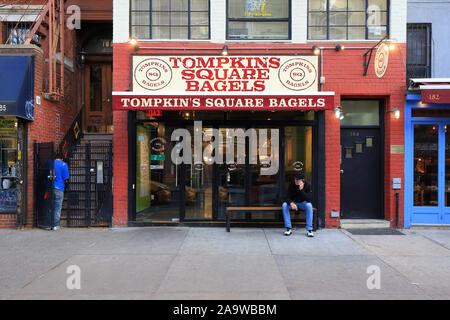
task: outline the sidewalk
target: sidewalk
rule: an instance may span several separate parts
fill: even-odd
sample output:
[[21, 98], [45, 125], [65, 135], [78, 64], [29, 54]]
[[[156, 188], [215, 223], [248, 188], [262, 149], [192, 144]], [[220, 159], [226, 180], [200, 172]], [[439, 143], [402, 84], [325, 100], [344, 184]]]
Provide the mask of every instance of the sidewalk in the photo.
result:
[[[289, 237], [282, 236], [283, 229], [233, 228], [229, 234], [222, 228], [153, 227], [148, 228], [98, 229], [64, 229], [57, 231], [29, 230], [0, 230], [0, 299], [252, 299], [450, 299], [450, 230], [405, 230], [403, 235], [369, 236], [353, 235], [345, 230], [324, 229], [317, 231], [314, 238], [307, 238], [303, 229], [297, 230]], [[79, 266], [81, 273], [81, 290], [68, 290], [66, 283], [71, 274], [66, 273], [68, 266]], [[370, 276], [367, 272], [369, 266], [378, 266], [380, 271], [380, 289], [368, 290], [367, 281]]]

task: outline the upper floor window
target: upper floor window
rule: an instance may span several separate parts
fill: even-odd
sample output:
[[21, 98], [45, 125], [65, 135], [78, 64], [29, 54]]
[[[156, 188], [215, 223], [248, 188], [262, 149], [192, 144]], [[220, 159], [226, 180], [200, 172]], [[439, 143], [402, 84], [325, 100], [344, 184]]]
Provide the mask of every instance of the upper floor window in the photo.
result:
[[140, 39], [159, 39], [163, 40], [176, 39], [180, 39], [205, 40], [210, 38], [210, 33], [209, 0], [131, 0], [131, 36]]
[[308, 40], [379, 40], [388, 34], [388, 0], [308, 0]]
[[227, 0], [227, 39], [232, 40], [288, 40], [291, 38], [290, 33], [290, 15], [291, 9], [290, 0]]
[[[30, 22], [7, 22], [4, 24], [6, 31], [6, 35], [5, 44], [24, 44], [28, 37], [31, 31], [33, 24]], [[39, 36], [34, 34], [33, 39], [35, 42], [39, 42]]]
[[431, 24], [417, 23], [407, 23], [407, 60], [406, 64], [407, 72], [407, 79], [414, 78], [427, 78], [431, 77]]

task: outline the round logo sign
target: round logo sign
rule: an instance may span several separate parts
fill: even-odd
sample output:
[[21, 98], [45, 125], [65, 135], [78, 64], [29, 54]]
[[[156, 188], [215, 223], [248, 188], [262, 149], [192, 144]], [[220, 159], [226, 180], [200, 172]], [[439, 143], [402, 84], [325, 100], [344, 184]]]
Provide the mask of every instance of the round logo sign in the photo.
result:
[[137, 65], [134, 71], [134, 77], [136, 82], [143, 88], [147, 90], [159, 90], [167, 86], [171, 82], [172, 78], [172, 71], [169, 65], [165, 61], [155, 58], [150, 58], [144, 60]]
[[310, 61], [303, 59], [299, 58], [295, 58], [287, 61], [280, 67], [279, 72], [279, 79], [282, 84], [287, 88], [291, 90], [299, 91], [304, 90], [312, 86], [316, 82], [317, 78], [317, 71], [314, 65]]
[[388, 67], [389, 57], [389, 46], [384, 43], [379, 46], [379, 47], [376, 54], [375, 61], [375, 72], [378, 78], [382, 78], [386, 72]]

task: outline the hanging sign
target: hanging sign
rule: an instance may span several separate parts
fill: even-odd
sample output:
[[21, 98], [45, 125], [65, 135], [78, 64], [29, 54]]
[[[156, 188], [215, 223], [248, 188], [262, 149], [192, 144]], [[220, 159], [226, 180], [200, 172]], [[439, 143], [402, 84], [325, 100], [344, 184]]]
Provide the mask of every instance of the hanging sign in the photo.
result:
[[382, 43], [379, 47], [376, 53], [375, 62], [375, 74], [376, 74], [378, 78], [382, 78], [385, 74], [387, 70], [389, 61], [389, 47], [386, 43]]

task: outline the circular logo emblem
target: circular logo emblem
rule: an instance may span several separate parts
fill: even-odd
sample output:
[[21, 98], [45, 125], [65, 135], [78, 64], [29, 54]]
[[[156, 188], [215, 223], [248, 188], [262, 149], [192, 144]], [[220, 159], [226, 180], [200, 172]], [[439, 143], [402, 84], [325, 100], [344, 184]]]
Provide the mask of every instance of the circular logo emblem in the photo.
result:
[[295, 58], [287, 61], [280, 67], [279, 72], [279, 79], [282, 84], [287, 88], [291, 90], [300, 91], [305, 90], [312, 86], [317, 80], [317, 72], [316, 68], [310, 61], [303, 59], [299, 58]]
[[389, 57], [389, 48], [387, 44], [383, 43], [379, 47], [376, 53], [375, 62], [375, 72], [378, 78], [382, 78], [386, 72], [388, 67]]
[[165, 149], [166, 142], [165, 139], [158, 137], [156, 138], [155, 138], [150, 141], [151, 149], [154, 151], [159, 152], [163, 152]]
[[170, 67], [167, 63], [162, 60], [155, 58], [150, 58], [145, 60], [144, 60], [137, 65], [134, 71], [134, 78], [137, 84], [141, 87], [147, 90], [159, 90], [167, 86], [171, 82], [172, 78], [172, 71]]
[[292, 165], [294, 169], [294, 171], [302, 171], [303, 169], [303, 163], [301, 161], [297, 161], [292, 164]]

